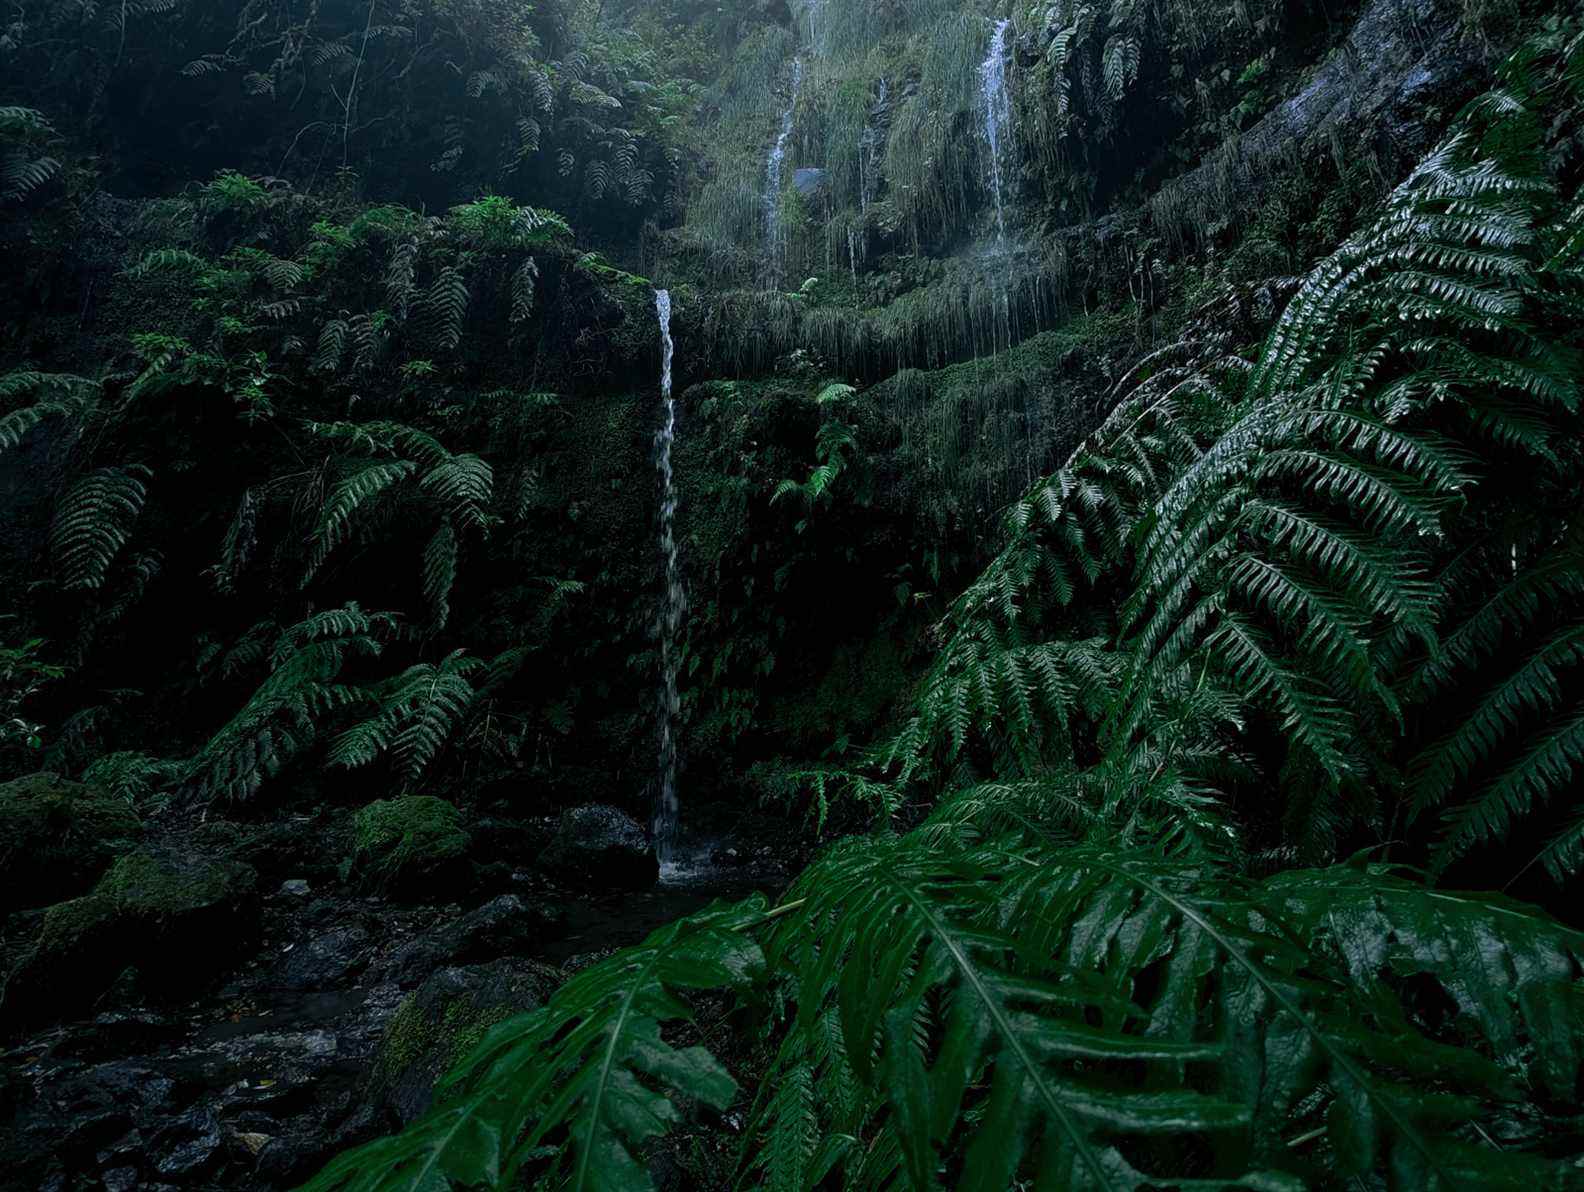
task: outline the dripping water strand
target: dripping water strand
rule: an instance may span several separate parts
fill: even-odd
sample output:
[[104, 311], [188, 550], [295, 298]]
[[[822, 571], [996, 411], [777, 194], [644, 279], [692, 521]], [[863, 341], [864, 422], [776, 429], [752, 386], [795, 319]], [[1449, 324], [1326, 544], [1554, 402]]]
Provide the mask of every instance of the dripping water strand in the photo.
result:
[[803, 77], [803, 63], [801, 57], [793, 60], [791, 96], [782, 116], [779, 133], [768, 156], [766, 174], [766, 188], [764, 200], [767, 238], [774, 281], [779, 279], [783, 246], [781, 241], [780, 206], [780, 192], [787, 147], [794, 128], [795, 112]]
[[1003, 154], [1011, 122], [1011, 109], [1006, 66], [1010, 20], [1002, 19], [997, 24], [988, 55], [980, 68], [981, 94], [983, 106], [984, 134], [989, 150], [991, 179], [997, 219], [998, 242], [1005, 241], [1005, 226], [1003, 188]]
[[656, 456], [661, 489], [659, 540], [665, 568], [662, 604], [658, 627], [661, 661], [658, 715], [659, 768], [653, 827], [657, 857], [663, 866], [672, 858], [679, 829], [679, 801], [677, 783], [680, 702], [678, 690], [679, 637], [686, 606], [675, 535], [677, 500], [673, 479], [672, 453], [676, 424], [672, 376], [674, 346], [671, 330], [672, 303], [668, 290], [656, 291], [656, 306], [662, 346], [661, 392], [663, 407], [662, 425], [656, 436]]

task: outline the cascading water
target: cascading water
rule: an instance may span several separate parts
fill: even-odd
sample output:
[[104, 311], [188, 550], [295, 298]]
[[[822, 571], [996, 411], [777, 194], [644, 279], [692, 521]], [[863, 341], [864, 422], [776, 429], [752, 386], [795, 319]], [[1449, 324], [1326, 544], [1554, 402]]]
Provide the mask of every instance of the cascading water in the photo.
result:
[[663, 867], [672, 859], [679, 830], [679, 800], [677, 787], [678, 733], [680, 702], [678, 689], [679, 637], [686, 606], [675, 535], [677, 503], [673, 480], [672, 453], [676, 423], [672, 376], [674, 344], [671, 332], [672, 301], [668, 290], [656, 291], [656, 304], [662, 347], [661, 393], [663, 401], [663, 421], [656, 435], [656, 456], [661, 488], [659, 540], [665, 564], [665, 588], [658, 627], [661, 656], [661, 679], [658, 714], [659, 768], [653, 827], [657, 856]]
[[766, 175], [766, 188], [764, 200], [767, 238], [770, 250], [772, 271], [779, 277], [782, 250], [779, 205], [783, 166], [788, 143], [793, 132], [796, 106], [799, 96], [803, 75], [802, 58], [793, 61], [791, 98], [782, 116], [780, 131], [768, 157]]
[[1003, 191], [1003, 154], [1012, 119], [1010, 97], [1007, 81], [1008, 34], [1012, 22], [1004, 19], [997, 24], [989, 52], [980, 69], [985, 138], [988, 144], [999, 241], [1005, 241], [1005, 225]]
[[805, 11], [808, 28], [808, 44], [817, 56], [823, 55], [825, 49], [824, 40], [827, 28], [825, 18], [826, 0], [808, 0]]
[[881, 171], [881, 160], [885, 147], [885, 133], [882, 123], [887, 115], [889, 107], [889, 88], [887, 78], [881, 77], [878, 86], [878, 97], [872, 105], [860, 139], [858, 153], [860, 211], [866, 214], [874, 198]]

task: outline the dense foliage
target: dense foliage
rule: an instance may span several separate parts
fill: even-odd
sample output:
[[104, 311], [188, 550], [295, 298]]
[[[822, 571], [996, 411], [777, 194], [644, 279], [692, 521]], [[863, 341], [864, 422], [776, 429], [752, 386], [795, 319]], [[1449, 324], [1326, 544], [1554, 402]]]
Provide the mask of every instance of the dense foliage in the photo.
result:
[[[675, 1092], [723, 1108], [735, 1083], [709, 1051], [676, 1042], [694, 989], [726, 990], [776, 1039], [740, 1156], [745, 1181], [768, 1187], [1056, 1188], [1385, 1186], [1401, 1188], [1563, 1186], [1576, 1174], [1580, 934], [1500, 896], [1457, 894], [1435, 880], [1482, 845], [1479, 880], [1570, 879], [1578, 867], [1578, 560], [1571, 521], [1584, 496], [1578, 442], [1582, 213], [1541, 150], [1545, 125], [1576, 120], [1584, 94], [1584, 42], [1522, 54], [1387, 203], [1382, 216], [1308, 275], [1252, 360], [1192, 339], [1148, 361], [1104, 428], [1012, 512], [1010, 543], [956, 604], [913, 720], [852, 788], [894, 810], [926, 789], [935, 808], [909, 833], [882, 832], [829, 849], [772, 910], [757, 900], [676, 924], [572, 980], [543, 1011], [499, 1026], [451, 1076], [446, 1103], [402, 1135], [343, 1156], [315, 1187], [512, 1186], [524, 1172], [576, 1189], [646, 1186], [640, 1148], [677, 1121]], [[1291, 868], [1363, 842], [1371, 849], [1326, 869]], [[817, 500], [821, 473], [785, 489]]]
[[[539, 816], [594, 798], [642, 812], [654, 780], [650, 701], [662, 655], [679, 662], [686, 807], [771, 806], [827, 846], [788, 889], [688, 917], [575, 972], [545, 1006], [492, 1027], [407, 1130], [345, 1151], [313, 1189], [646, 1188], [667, 1137], [723, 1114], [721, 1184], [770, 1189], [1561, 1188], [1579, 1183], [1584, 1146], [1584, 938], [1572, 903], [1584, 871], [1584, 37], [1577, 18], [1522, 4], [1099, 3], [390, 0], [18, 1], [0, 24], [0, 245], [23, 283], [0, 294], [0, 779], [45, 768], [85, 782], [134, 823], [269, 818], [329, 806], [352, 826], [341, 884], [370, 899], [424, 884], [420, 842], [465, 860], [471, 815]], [[688, 613], [675, 653], [655, 642], [656, 284], [672, 289], [680, 434], [668, 448]], [[1392, 62], [1433, 16], [1440, 74]], [[65, 903], [0, 922], [7, 949]]]

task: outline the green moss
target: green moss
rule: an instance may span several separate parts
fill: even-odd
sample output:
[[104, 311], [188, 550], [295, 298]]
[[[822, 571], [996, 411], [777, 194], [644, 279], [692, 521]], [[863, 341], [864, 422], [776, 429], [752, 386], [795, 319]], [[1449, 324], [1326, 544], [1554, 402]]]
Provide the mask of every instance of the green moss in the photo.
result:
[[177, 868], [166, 864], [144, 851], [119, 858], [94, 890], [95, 896], [111, 898], [122, 911], [161, 919], [203, 907], [225, 898], [234, 888], [238, 870], [234, 864], [220, 863], [192, 868]]
[[404, 1001], [393, 1018], [372, 1070], [371, 1079], [376, 1087], [393, 1083], [414, 1065], [422, 1064], [438, 1072], [446, 1071], [476, 1046], [490, 1029], [516, 1012], [508, 1005], [478, 1005], [467, 999], [460, 998], [446, 1006], [437, 1017], [428, 1013], [416, 994]]
[[116, 917], [115, 901], [96, 892], [55, 905], [45, 912], [42, 928], [37, 944], [39, 955], [58, 955], [72, 950], [110, 926]]
[[349, 873], [364, 886], [384, 889], [403, 888], [433, 877], [466, 858], [471, 839], [462, 825], [461, 812], [451, 804], [432, 796], [411, 796], [390, 800], [375, 801], [354, 815], [352, 851], [349, 860]]
[[563, 978], [561, 973], [549, 966], [530, 963], [502, 962], [470, 969], [442, 969], [405, 999], [394, 1015], [369, 1070], [368, 1091], [373, 1101], [382, 1102], [405, 1122], [427, 1110], [436, 1082], [474, 1049], [498, 1024], [541, 1005]]
[[45, 905], [82, 892], [94, 883], [117, 852], [126, 850], [142, 832], [140, 820], [127, 803], [92, 787], [65, 781], [52, 774], [35, 774], [0, 785], [0, 871], [7, 875], [0, 898], [0, 915], [19, 908]]
[[34, 944], [23, 952], [6, 988], [7, 1007], [22, 1020], [51, 1020], [91, 1004], [125, 969], [136, 968], [143, 987], [152, 992], [182, 993], [208, 971], [222, 966], [247, 947], [256, 923], [247, 916], [256, 876], [251, 867], [237, 861], [210, 861], [193, 854], [164, 856], [140, 850], [118, 858], [89, 894], [58, 903], [45, 911]]
[[88, 895], [52, 906], [45, 913], [39, 945], [43, 952], [70, 948], [112, 923], [136, 922], [138, 931], [160, 931], [179, 918], [230, 902], [252, 884], [252, 869], [235, 861], [180, 867], [141, 850], [118, 858]]

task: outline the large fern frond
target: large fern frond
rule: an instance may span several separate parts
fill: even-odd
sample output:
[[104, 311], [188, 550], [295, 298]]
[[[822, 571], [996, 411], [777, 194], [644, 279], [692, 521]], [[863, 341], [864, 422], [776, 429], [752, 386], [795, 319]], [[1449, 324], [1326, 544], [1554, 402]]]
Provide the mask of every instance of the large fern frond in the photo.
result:
[[195, 798], [247, 798], [317, 741], [323, 720], [332, 712], [366, 703], [371, 697], [362, 689], [337, 682], [349, 658], [378, 656], [397, 626], [390, 614], [365, 612], [355, 604], [318, 613], [280, 633], [269, 655], [271, 672], [232, 719], [215, 733], [190, 763], [188, 785]]
[[96, 589], [103, 585], [112, 562], [125, 545], [143, 509], [152, 472], [141, 465], [100, 468], [75, 481], [62, 497], [56, 509], [50, 534], [50, 548], [62, 585], [68, 589]]
[[21, 399], [31, 399], [31, 403], [8, 411], [0, 416], [0, 452], [15, 449], [33, 428], [49, 418], [65, 418], [80, 423], [97, 407], [102, 395], [101, 384], [75, 375], [20, 371], [0, 376], [0, 405], [11, 406]]
[[718, 908], [660, 929], [641, 944], [577, 974], [545, 1008], [496, 1026], [445, 1081], [437, 1108], [402, 1134], [340, 1157], [307, 1186], [314, 1192], [378, 1192], [451, 1186], [514, 1187], [529, 1171], [538, 1180], [579, 1192], [636, 1192], [653, 1186], [638, 1149], [679, 1122], [678, 1097], [688, 1097], [724, 1110], [736, 1092], [736, 1082], [703, 1047], [678, 1047], [664, 1032], [692, 1015], [681, 994], [703, 988], [741, 989], [762, 977], [763, 955], [746, 931], [765, 919], [762, 899], [738, 907]]

